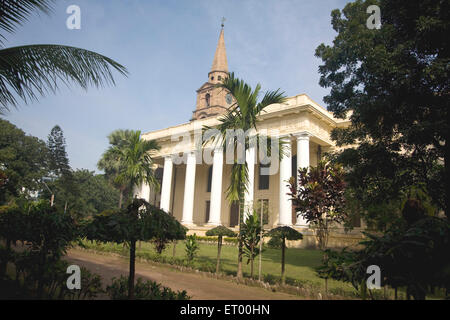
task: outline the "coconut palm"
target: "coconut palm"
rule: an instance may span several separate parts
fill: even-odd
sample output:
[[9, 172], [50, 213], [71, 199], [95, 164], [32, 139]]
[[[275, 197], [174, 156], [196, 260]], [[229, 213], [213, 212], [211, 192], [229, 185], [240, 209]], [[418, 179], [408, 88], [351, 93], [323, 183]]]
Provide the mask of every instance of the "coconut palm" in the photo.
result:
[[[255, 130], [255, 137], [259, 139], [257, 126], [258, 120], [258, 116], [263, 112], [266, 107], [272, 104], [282, 103], [286, 100], [284, 94], [278, 90], [266, 92], [261, 101], [257, 102], [261, 89], [260, 83], [252, 92], [252, 88], [242, 80], [237, 78], [232, 73], [216, 86], [232, 94], [234, 102], [228, 110], [226, 114], [219, 118], [220, 123], [216, 128], [220, 132], [219, 136], [212, 136], [206, 139], [205, 144], [210, 143], [220, 144], [225, 149], [231, 146], [235, 151], [245, 147], [245, 151], [249, 146], [249, 136], [246, 137], [244, 142], [236, 136], [228, 140], [227, 134], [228, 130], [241, 130], [244, 132], [251, 130]], [[230, 185], [226, 192], [228, 199], [231, 203], [235, 201], [239, 202], [238, 269], [237, 274], [238, 278], [242, 278], [243, 241], [242, 240], [242, 228], [244, 216], [244, 195], [248, 188], [248, 170], [244, 155], [239, 156], [239, 160], [236, 158], [232, 166], [231, 179]], [[283, 156], [283, 148], [279, 148], [279, 156]], [[213, 128], [206, 126], [202, 129], [206, 131]], [[242, 143], [246, 144], [243, 147]]]
[[113, 60], [98, 53], [79, 48], [61, 45], [40, 44], [3, 48], [3, 42], [6, 38], [5, 33], [12, 33], [16, 31], [16, 27], [21, 25], [35, 11], [50, 13], [54, 0], [2, 0], [0, 4], [0, 114], [12, 107], [18, 107], [17, 97], [26, 103], [30, 100], [35, 100], [49, 92], [55, 93], [58, 87], [58, 83], [68, 84], [74, 82], [85, 89], [91, 85], [98, 87], [108, 84], [114, 84], [112, 73], [113, 68], [123, 75], [127, 74], [126, 68]]
[[130, 130], [115, 130], [109, 137], [111, 145], [104, 153], [98, 164], [99, 169], [104, 170], [107, 175], [109, 175], [113, 182], [118, 186], [121, 193], [118, 207], [122, 206], [123, 197], [125, 190], [131, 192], [136, 188], [140, 187], [144, 182], [159, 190], [159, 183], [155, 176], [153, 166], [154, 162], [152, 157], [156, 151], [160, 148], [156, 141], [150, 139], [149, 141], [141, 139], [141, 132]]
[[106, 150], [102, 155], [97, 165], [99, 169], [104, 171], [106, 175], [113, 184], [118, 188], [120, 192], [119, 201], [119, 208], [123, 207], [122, 206], [123, 200], [124, 195], [127, 191], [128, 184], [126, 183], [122, 184], [118, 183], [117, 178], [119, 173], [123, 171], [124, 161], [122, 161], [121, 154], [124, 152], [119, 150], [126, 148], [129, 144], [132, 138], [133, 132], [132, 130], [123, 130], [119, 129], [112, 132], [108, 137], [109, 143], [111, 147]]

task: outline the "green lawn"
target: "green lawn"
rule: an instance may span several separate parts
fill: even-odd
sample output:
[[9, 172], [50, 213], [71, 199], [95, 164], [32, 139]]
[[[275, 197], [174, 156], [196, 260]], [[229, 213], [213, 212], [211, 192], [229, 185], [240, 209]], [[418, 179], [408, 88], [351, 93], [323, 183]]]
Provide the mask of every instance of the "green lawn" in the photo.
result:
[[[293, 284], [297, 284], [307, 288], [312, 288], [323, 291], [324, 289], [324, 280], [317, 277], [314, 267], [320, 265], [322, 257], [322, 253], [318, 250], [290, 248], [286, 250], [286, 270], [287, 282]], [[266, 279], [279, 279], [281, 272], [281, 250], [266, 248], [262, 256], [262, 273]], [[194, 267], [215, 271], [215, 267], [217, 254], [217, 245], [211, 244], [201, 243], [200, 248], [194, 262]], [[237, 256], [238, 250], [236, 246], [224, 246], [222, 247], [221, 262], [221, 271], [228, 274], [235, 274], [237, 269]], [[350, 284], [332, 280], [328, 280], [328, 287], [330, 292], [343, 295], [355, 295], [355, 290]], [[122, 245], [108, 244], [94, 244], [89, 242], [85, 242], [87, 247], [93, 249], [110, 252], [116, 252], [127, 254], [128, 249], [124, 249]], [[137, 248], [137, 256], [144, 256], [147, 254], [153, 257], [156, 253], [151, 244], [142, 242], [140, 247]], [[181, 259], [186, 258], [184, 242], [180, 241], [176, 246], [175, 257]], [[162, 255], [167, 258], [171, 258], [173, 254], [173, 244], [166, 248]], [[243, 270], [245, 276], [250, 276], [250, 264], [247, 264], [247, 259], [244, 258]], [[258, 256], [255, 261], [254, 272], [254, 277], [258, 278], [259, 258]]]

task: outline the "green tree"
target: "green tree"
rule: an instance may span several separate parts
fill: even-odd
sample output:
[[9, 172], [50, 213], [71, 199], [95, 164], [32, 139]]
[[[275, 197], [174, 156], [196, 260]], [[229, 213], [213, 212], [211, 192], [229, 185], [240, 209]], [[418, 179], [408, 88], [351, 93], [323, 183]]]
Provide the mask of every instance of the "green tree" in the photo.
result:
[[144, 182], [149, 184], [159, 190], [159, 183], [154, 175], [152, 155], [160, 148], [156, 142], [152, 140], [151, 141], [141, 140], [141, 131], [125, 130], [117, 130], [109, 135], [110, 146], [103, 154], [98, 163], [99, 169], [104, 170], [106, 175], [120, 189], [119, 208], [122, 206], [123, 198], [125, 191], [132, 193], [134, 189], [139, 187]]
[[48, 172], [47, 158], [48, 152], [45, 142], [35, 137], [27, 135], [21, 130], [6, 120], [0, 119], [0, 168], [6, 178], [0, 188], [0, 203], [4, 203], [12, 199], [21, 195], [30, 197], [32, 191], [39, 191], [43, 187], [41, 181], [42, 177], [46, 176]]
[[[126, 68], [109, 58], [94, 52], [74, 47], [59, 45], [37, 44], [0, 49], [0, 113], [18, 105], [17, 97], [26, 102], [37, 99], [38, 95], [42, 96], [49, 92], [56, 92], [59, 81], [66, 85], [73, 81], [85, 89], [90, 85], [101, 86], [105, 84], [114, 84], [112, 73], [113, 68], [123, 75], [127, 74]], [[0, 19], [0, 46], [2, 46], [7, 33], [12, 33], [16, 31], [16, 27], [24, 23], [34, 11], [49, 13], [54, 0], [5, 0], [1, 2]]]
[[11, 244], [19, 240], [23, 240], [24, 224], [24, 216], [23, 211], [19, 206], [15, 204], [4, 206], [0, 206], [0, 238], [4, 240], [6, 244], [6, 249], [0, 263], [0, 278], [4, 277], [6, 273], [7, 262], [10, 260], [12, 255]]
[[[272, 104], [281, 103], [285, 101], [284, 93], [278, 91], [267, 91], [262, 99], [259, 103], [258, 98], [262, 87], [258, 84], [254, 90], [242, 80], [235, 77], [234, 73], [232, 73], [216, 86], [229, 92], [234, 98], [234, 102], [225, 115], [219, 118], [219, 124], [217, 127], [220, 133], [220, 139], [216, 136], [209, 137], [204, 143], [221, 143], [223, 147], [226, 151], [227, 145], [232, 147], [237, 155], [237, 150], [247, 150], [249, 146], [249, 136], [245, 137], [244, 142], [236, 135], [230, 139], [227, 134], [231, 130], [240, 130], [245, 133], [255, 130], [255, 138], [258, 139], [257, 130], [258, 116], [263, 112], [266, 107]], [[235, 201], [239, 201], [239, 224], [238, 247], [238, 266], [237, 275], [239, 279], [243, 277], [242, 269], [243, 249], [242, 228], [244, 216], [244, 195], [248, 188], [248, 170], [246, 161], [238, 161], [245, 160], [245, 153], [236, 158], [232, 166], [230, 187], [226, 191], [228, 199], [231, 203]], [[208, 131], [210, 127], [205, 126], [203, 130]], [[282, 148], [279, 148], [280, 158], [282, 155]]]
[[221, 252], [223, 237], [235, 237], [236, 235], [233, 231], [223, 226], [218, 226], [212, 229], [211, 229], [206, 232], [206, 236], [217, 236], [218, 238], [218, 248], [217, 259], [216, 270], [216, 274], [218, 274], [220, 270], [220, 260]]
[[129, 299], [134, 299], [135, 265], [136, 241], [147, 241], [151, 240], [156, 236], [163, 233], [167, 234], [166, 238], [182, 240], [186, 235], [186, 228], [180, 224], [177, 220], [160, 209], [153, 206], [142, 199], [135, 199], [124, 209], [107, 211], [93, 217], [91, 221], [85, 225], [84, 233], [89, 240], [105, 242], [126, 243], [130, 247], [128, 295]]
[[[92, 171], [81, 169], [73, 172], [71, 176], [71, 186], [69, 189], [66, 184], [67, 180], [63, 178], [59, 178], [52, 182], [47, 182], [50, 188], [57, 196], [55, 199], [55, 205], [61, 208], [65, 208], [67, 203], [67, 211], [79, 218], [82, 217], [93, 216], [107, 210], [117, 207], [117, 203], [119, 199], [119, 192], [103, 174], [96, 174]], [[42, 189], [41, 198], [49, 199], [51, 195], [47, 189]]]
[[[316, 167], [304, 168], [298, 170], [298, 183], [292, 177], [290, 185], [293, 201], [293, 205], [296, 210], [315, 230], [316, 237], [318, 241], [320, 250], [324, 251], [324, 262], [328, 259], [326, 250], [330, 231], [334, 225], [343, 223], [348, 217], [346, 210], [344, 172], [342, 166], [336, 163], [326, 163], [326, 161], [320, 161]], [[325, 291], [328, 291], [328, 281], [325, 277]]]
[[257, 213], [253, 212], [253, 214], [247, 216], [242, 227], [244, 248], [244, 254], [248, 259], [247, 263], [250, 263], [251, 267], [251, 271], [250, 275], [253, 279], [254, 269], [254, 259], [260, 254], [260, 250], [258, 246], [261, 240], [261, 222], [259, 217]]
[[65, 176], [70, 174], [71, 168], [69, 164], [68, 156], [66, 150], [66, 141], [62, 129], [57, 125], [52, 128], [52, 129], [48, 137], [47, 146], [49, 150], [49, 169], [53, 177], [60, 177]]
[[344, 222], [347, 217], [345, 202], [345, 184], [344, 177], [345, 173], [343, 169], [339, 164], [320, 161], [316, 167], [304, 168], [298, 170], [298, 183], [291, 177], [290, 186], [293, 206], [298, 213], [309, 223], [311, 227], [316, 229], [316, 236], [321, 250], [325, 250], [327, 246], [330, 230], [334, 224], [339, 224]]
[[[320, 277], [329, 277], [338, 280], [352, 283], [356, 290], [365, 289], [365, 283], [367, 279], [367, 267], [371, 265], [378, 265], [382, 271], [383, 285], [389, 285], [395, 289], [395, 296], [397, 300], [397, 288], [406, 287], [408, 300], [411, 296], [416, 300], [424, 300], [427, 294], [431, 292], [436, 288], [445, 288], [447, 298], [450, 292], [450, 258], [448, 254], [450, 250], [449, 238], [450, 234], [450, 225], [447, 219], [428, 216], [425, 208], [418, 199], [410, 199], [405, 204], [402, 211], [404, 218], [403, 222], [392, 226], [382, 234], [374, 234], [366, 233], [366, 239], [361, 242], [363, 249], [357, 250], [329, 251], [329, 260], [317, 269]], [[372, 295], [370, 289], [368, 294]]]
[[273, 244], [279, 244], [281, 248], [282, 252], [281, 263], [281, 282], [284, 286], [285, 282], [285, 258], [286, 244], [286, 240], [299, 240], [303, 238], [303, 235], [299, 232], [292, 228], [287, 226], [278, 227], [273, 229], [268, 232], [268, 234], [271, 238]]
[[[47, 187], [49, 184], [53, 194], [50, 196], [57, 198], [60, 203], [61, 201], [65, 212], [69, 203], [70, 202], [77, 198], [77, 189], [78, 187], [75, 183], [72, 170], [69, 164], [68, 156], [66, 150], [66, 141], [62, 129], [57, 125], [55, 125], [48, 136], [47, 146], [49, 151], [49, 161], [50, 181], [47, 182]], [[58, 183], [55, 183], [55, 179], [59, 179]], [[60, 192], [56, 192], [55, 188], [58, 188]], [[48, 191], [47, 188], [44, 190]]]
[[[331, 15], [333, 29], [338, 33], [332, 45], [321, 44], [316, 50], [316, 56], [322, 59], [320, 85], [332, 89], [324, 99], [330, 111], [340, 118], [350, 117], [351, 125], [347, 128], [333, 129], [332, 136], [338, 147], [349, 146], [337, 155], [338, 161], [351, 168], [347, 179], [354, 198], [365, 208], [371, 208], [372, 220], [387, 219], [386, 209], [394, 210], [391, 216], [399, 215], [397, 204], [411, 185], [422, 186], [433, 199], [436, 206], [443, 209], [448, 217], [448, 191], [449, 173], [448, 162], [449, 150], [447, 145], [449, 132], [448, 111], [449, 76], [448, 65], [450, 60], [449, 33], [449, 4], [445, 1], [432, 0], [428, 1], [358, 0], [347, 4], [343, 10], [334, 10]], [[380, 7], [382, 19], [380, 29], [368, 29], [365, 24], [370, 15], [366, 13], [368, 6], [375, 4]], [[382, 213], [380, 218], [376, 212]], [[389, 224], [384, 223], [387, 229]]]

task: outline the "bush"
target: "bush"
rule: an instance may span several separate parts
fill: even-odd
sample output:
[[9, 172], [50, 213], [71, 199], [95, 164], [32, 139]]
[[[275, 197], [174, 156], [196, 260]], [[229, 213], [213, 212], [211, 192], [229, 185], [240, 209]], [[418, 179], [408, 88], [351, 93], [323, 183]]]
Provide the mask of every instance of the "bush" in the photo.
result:
[[185, 242], [186, 248], [185, 248], [188, 261], [191, 262], [193, 261], [195, 257], [197, 252], [200, 248], [197, 239], [196, 234], [188, 236]]
[[[136, 300], [189, 300], [190, 298], [185, 290], [176, 292], [153, 281], [145, 281], [141, 278], [138, 278], [135, 285], [135, 292], [134, 292]], [[122, 276], [119, 278], [114, 278], [111, 285], [107, 286], [106, 290], [108, 294], [112, 300], [124, 300], [128, 299], [128, 277]]]

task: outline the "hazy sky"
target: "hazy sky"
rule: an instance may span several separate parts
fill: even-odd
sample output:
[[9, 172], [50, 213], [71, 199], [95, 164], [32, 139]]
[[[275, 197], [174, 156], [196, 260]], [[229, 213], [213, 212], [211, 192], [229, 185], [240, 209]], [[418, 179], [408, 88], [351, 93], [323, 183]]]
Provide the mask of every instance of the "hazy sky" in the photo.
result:
[[[92, 50], [110, 57], [127, 67], [130, 73], [128, 79], [115, 72], [116, 86], [84, 91], [73, 86], [69, 88], [62, 86], [58, 94], [41, 98], [39, 102], [21, 106], [18, 110], [13, 110], [3, 117], [28, 133], [45, 140], [52, 127], [57, 124], [64, 130], [70, 163], [73, 168], [85, 168], [96, 171], [96, 162], [108, 145], [106, 136], [115, 129], [132, 129], [146, 132], [188, 122], [195, 108], [196, 90], [207, 80], [220, 30], [221, 17], [226, 17], [225, 28], [225, 38], [229, 68], [253, 86], [259, 82], [264, 90], [282, 89], [289, 96], [306, 93], [314, 100], [323, 105], [322, 98], [328, 91], [320, 87], [318, 69], [321, 61], [314, 56], [315, 48], [322, 42], [330, 44], [335, 35], [330, 23], [330, 12], [336, 8], [342, 9], [348, 0], [163, 0], [159, 1], [147, 0], [60, 0], [51, 15], [35, 15], [14, 34], [8, 36], [7, 46], [30, 44], [63, 44]], [[81, 8], [81, 30], [70, 30], [66, 28], [66, 8], [73, 3]]]

